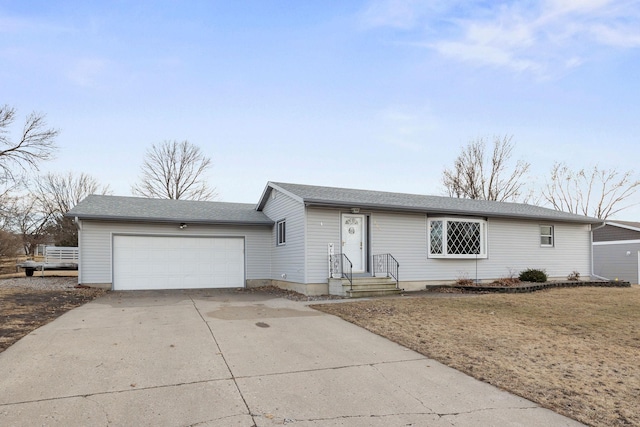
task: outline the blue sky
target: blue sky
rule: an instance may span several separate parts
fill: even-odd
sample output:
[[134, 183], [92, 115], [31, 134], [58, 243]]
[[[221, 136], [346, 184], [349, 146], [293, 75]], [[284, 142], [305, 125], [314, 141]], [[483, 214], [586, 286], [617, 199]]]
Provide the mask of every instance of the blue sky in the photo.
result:
[[[120, 195], [130, 195], [131, 185], [137, 180], [145, 150], [155, 142], [186, 139], [199, 146], [214, 162], [208, 177], [223, 201], [256, 202], [267, 180], [442, 195], [441, 173], [471, 139], [512, 134], [516, 147], [513, 160], [524, 159], [533, 165], [527, 180], [531, 186], [543, 186], [555, 161], [564, 162], [575, 169], [594, 165], [635, 171], [640, 152], [640, 1], [575, 0], [519, 1], [244, 1], [0, 1], [0, 102], [18, 108], [21, 119], [33, 110], [46, 113], [49, 124], [61, 130], [57, 159], [42, 166], [42, 172], [87, 172]], [[640, 221], [640, 206], [623, 211], [617, 218]]]

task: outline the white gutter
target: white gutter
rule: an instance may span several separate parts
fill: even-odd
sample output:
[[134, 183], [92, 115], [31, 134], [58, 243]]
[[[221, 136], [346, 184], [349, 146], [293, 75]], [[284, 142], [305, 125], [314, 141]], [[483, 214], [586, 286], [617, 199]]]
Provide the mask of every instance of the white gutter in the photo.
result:
[[606, 222], [603, 222], [602, 224], [594, 228], [592, 227], [591, 229], [590, 236], [590, 240], [591, 262], [591, 272], [590, 274], [592, 278], [596, 278], [602, 280], [609, 281], [610, 279], [600, 276], [595, 274], [594, 269], [594, 255], [593, 232], [598, 229], [603, 228], [606, 224]]

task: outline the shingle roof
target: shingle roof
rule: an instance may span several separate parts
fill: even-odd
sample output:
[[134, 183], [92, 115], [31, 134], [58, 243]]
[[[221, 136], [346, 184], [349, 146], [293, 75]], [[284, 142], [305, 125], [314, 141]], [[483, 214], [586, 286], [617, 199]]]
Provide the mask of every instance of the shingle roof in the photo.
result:
[[256, 211], [253, 204], [157, 199], [100, 195], [90, 195], [68, 212], [65, 216], [83, 219], [124, 220], [133, 221], [162, 222], [185, 222], [209, 224], [235, 224], [272, 225], [273, 221], [262, 212]]
[[[436, 214], [467, 215], [494, 217], [520, 218], [581, 223], [589, 224], [602, 223], [602, 220], [527, 204], [502, 202], [399, 193], [318, 186], [274, 182], [270, 182], [267, 187], [283, 190], [308, 205], [327, 206], [421, 212]], [[265, 190], [262, 199], [258, 205], [258, 210], [262, 209], [270, 191]]]

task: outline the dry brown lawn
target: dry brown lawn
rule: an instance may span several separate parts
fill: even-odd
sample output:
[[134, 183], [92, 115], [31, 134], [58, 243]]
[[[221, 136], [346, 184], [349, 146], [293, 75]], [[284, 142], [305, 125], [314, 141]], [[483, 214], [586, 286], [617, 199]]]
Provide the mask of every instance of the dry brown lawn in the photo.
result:
[[593, 426], [640, 426], [640, 285], [629, 288], [575, 288], [555, 289], [528, 294], [452, 295], [446, 298], [423, 296], [316, 305], [316, 309], [335, 315], [477, 378], [524, 397], [552, 410]]
[[13, 287], [0, 287], [0, 353], [31, 331], [52, 321], [69, 310], [84, 304], [104, 294], [105, 290], [93, 288], [83, 289], [74, 288], [66, 290], [38, 290]]

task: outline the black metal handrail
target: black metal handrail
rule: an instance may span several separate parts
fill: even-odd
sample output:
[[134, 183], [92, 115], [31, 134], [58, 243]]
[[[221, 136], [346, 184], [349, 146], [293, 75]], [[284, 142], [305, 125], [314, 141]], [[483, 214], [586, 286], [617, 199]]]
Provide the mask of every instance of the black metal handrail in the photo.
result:
[[399, 264], [395, 258], [391, 254], [383, 254], [373, 255], [373, 273], [374, 277], [379, 274], [383, 274], [389, 277], [393, 277], [396, 282], [396, 288], [399, 289]]
[[345, 278], [349, 281], [350, 285], [350, 289], [353, 290], [353, 264], [345, 254], [338, 254], [330, 255], [330, 269], [331, 277], [334, 277], [334, 274], [339, 274], [341, 278]]

